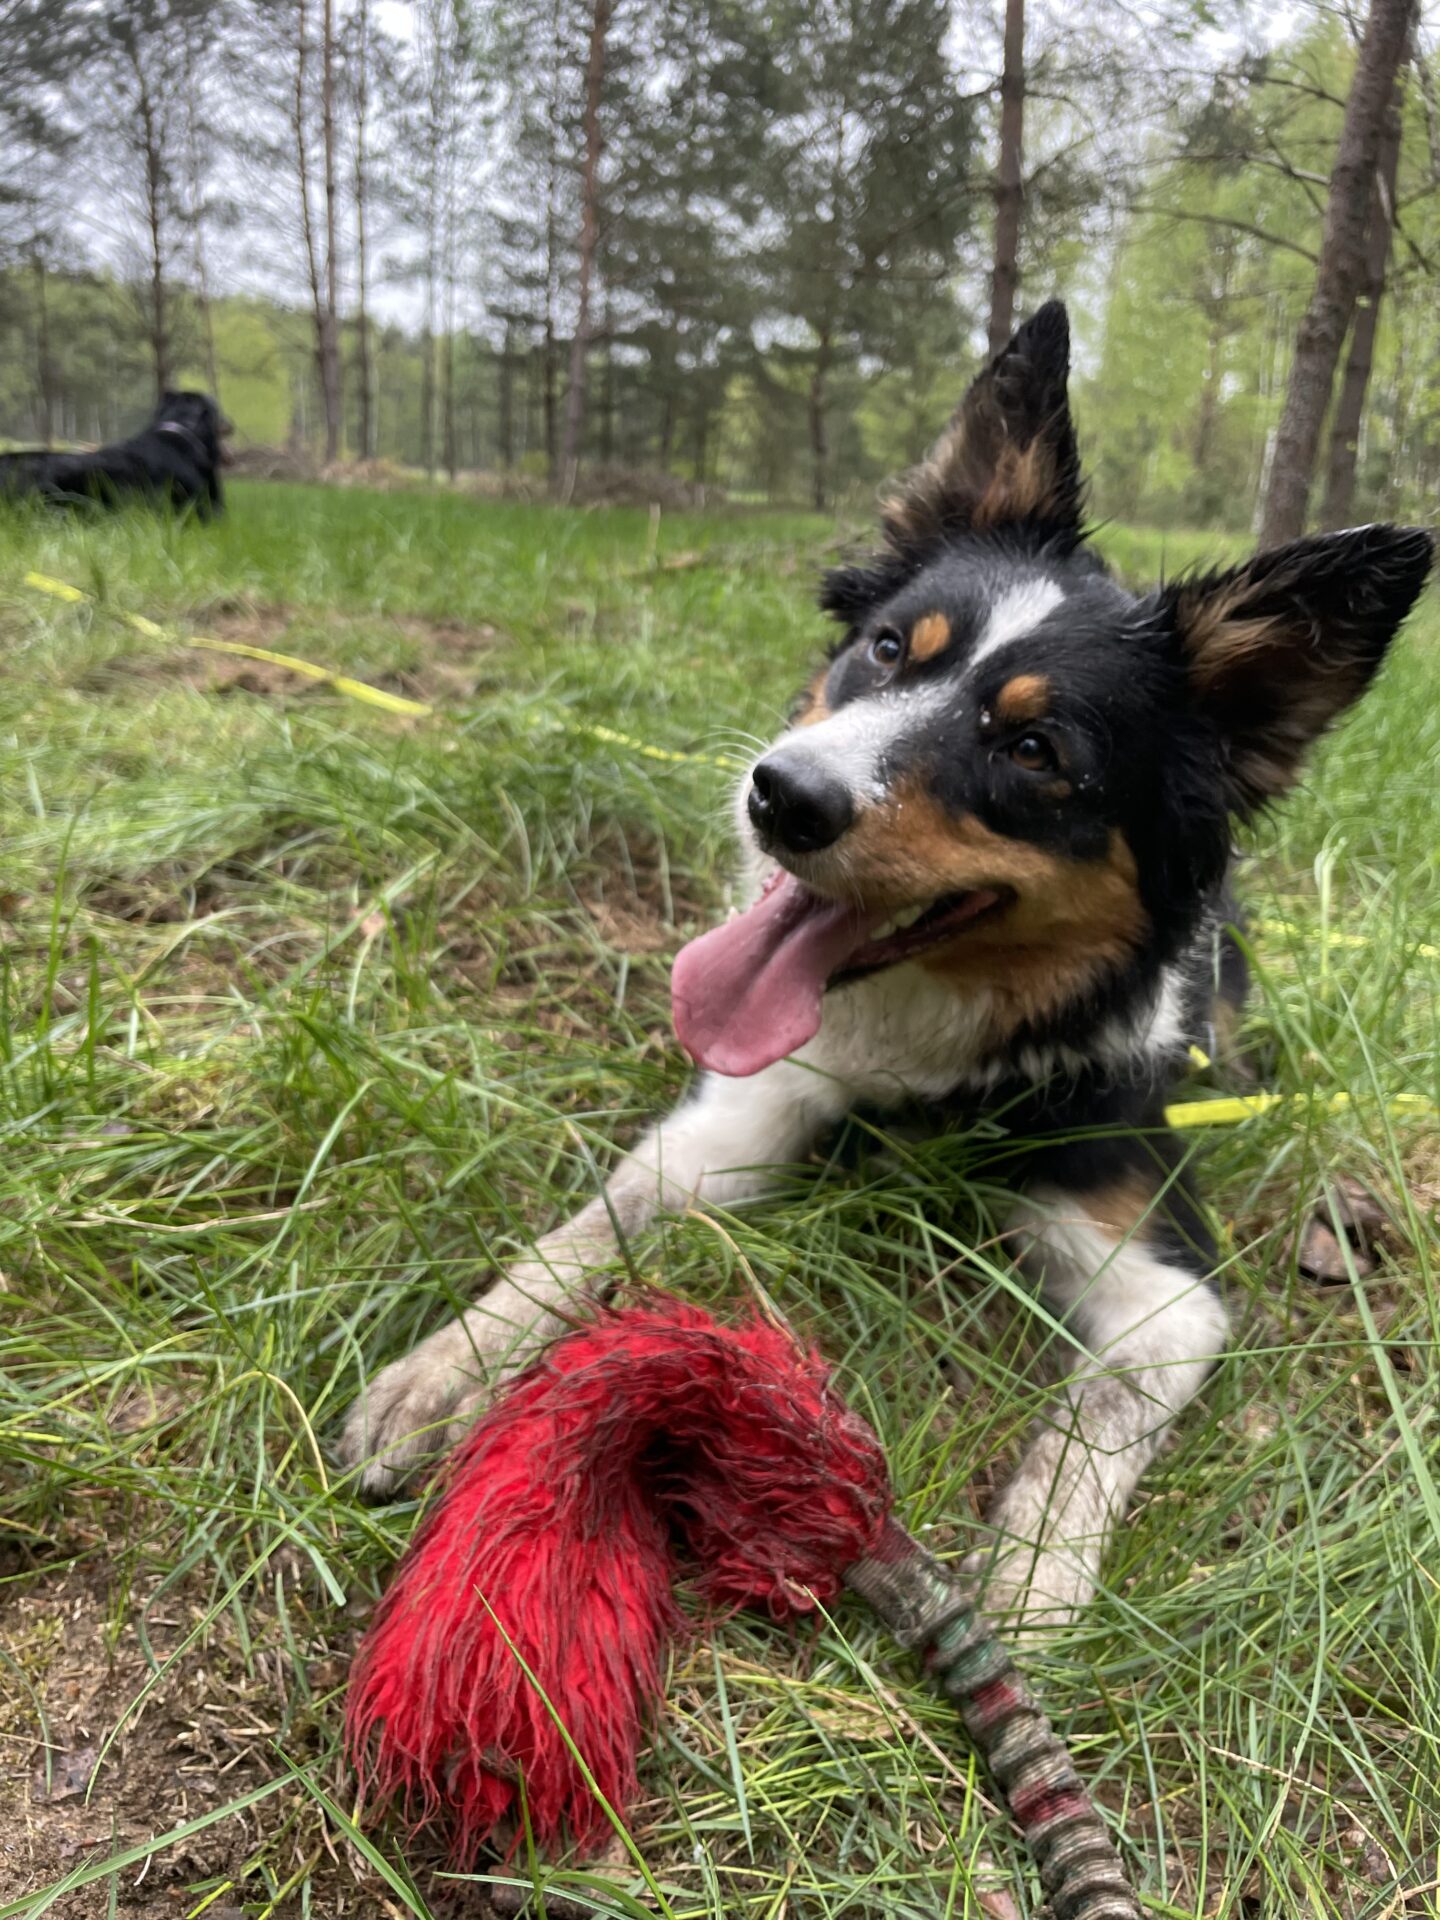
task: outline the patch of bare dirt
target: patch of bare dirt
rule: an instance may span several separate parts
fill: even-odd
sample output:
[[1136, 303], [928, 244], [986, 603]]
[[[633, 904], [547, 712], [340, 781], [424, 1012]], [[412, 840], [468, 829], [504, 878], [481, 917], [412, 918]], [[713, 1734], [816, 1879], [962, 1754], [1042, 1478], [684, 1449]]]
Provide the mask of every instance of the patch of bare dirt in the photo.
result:
[[[191, 1648], [182, 1645], [204, 1618], [198, 1593], [185, 1586], [166, 1594], [127, 1592], [114, 1566], [85, 1564], [12, 1575], [0, 1592], [0, 1905], [37, 1892], [86, 1864], [141, 1846], [238, 1799], [283, 1771], [271, 1743], [279, 1736], [293, 1760], [313, 1749], [345, 1672], [345, 1649], [314, 1636], [314, 1657], [299, 1672], [273, 1620], [253, 1619], [254, 1643], [247, 1661], [226, 1620], [203, 1627]], [[110, 1910], [128, 1920], [175, 1920], [210, 1895], [209, 1920], [235, 1920], [264, 1908], [276, 1887], [310, 1878], [312, 1910], [347, 1920], [380, 1920], [395, 1910], [355, 1864], [303, 1790], [288, 1784], [264, 1800], [117, 1872], [112, 1893], [108, 1875], [46, 1907], [55, 1920], [89, 1920]], [[299, 1894], [273, 1907], [274, 1920], [300, 1914]], [[178, 1652], [180, 1656], [142, 1701], [157, 1668]]]
[[394, 461], [378, 457], [365, 459], [338, 460], [322, 467], [320, 477], [327, 484], [345, 487], [355, 486], [384, 491], [414, 489], [425, 484], [425, 476], [422, 470], [406, 467]]
[[317, 476], [317, 468], [312, 458], [302, 450], [272, 445], [259, 444], [230, 449], [225, 460], [225, 477], [294, 481], [313, 481]]
[[622, 953], [636, 956], [666, 951], [676, 943], [676, 933], [655, 906], [644, 900], [617, 901], [612, 899], [602, 898], [585, 902], [586, 910], [606, 946]]

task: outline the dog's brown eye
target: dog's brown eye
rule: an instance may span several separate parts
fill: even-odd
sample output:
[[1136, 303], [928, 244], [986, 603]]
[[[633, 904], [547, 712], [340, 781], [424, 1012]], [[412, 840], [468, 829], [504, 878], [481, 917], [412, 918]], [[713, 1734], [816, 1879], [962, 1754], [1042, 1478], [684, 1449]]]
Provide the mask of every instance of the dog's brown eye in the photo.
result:
[[1028, 733], [1015, 740], [1008, 750], [1012, 761], [1023, 770], [1034, 773], [1051, 772], [1058, 769], [1058, 759], [1048, 740], [1038, 733]]
[[904, 652], [904, 640], [897, 630], [886, 628], [879, 631], [872, 640], [869, 647], [869, 656], [874, 663], [883, 667], [892, 667], [900, 661]]

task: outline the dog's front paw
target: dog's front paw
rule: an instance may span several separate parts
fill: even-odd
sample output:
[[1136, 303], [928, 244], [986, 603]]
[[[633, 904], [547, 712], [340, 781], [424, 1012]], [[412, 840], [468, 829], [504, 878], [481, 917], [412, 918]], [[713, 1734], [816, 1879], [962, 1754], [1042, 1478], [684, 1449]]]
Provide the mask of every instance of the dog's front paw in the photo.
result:
[[443, 1328], [400, 1359], [386, 1366], [370, 1381], [347, 1415], [336, 1450], [341, 1463], [357, 1471], [356, 1484], [365, 1496], [379, 1500], [392, 1496], [409, 1477], [433, 1462], [453, 1446], [488, 1394], [482, 1361], [463, 1334], [463, 1321]]
[[442, 1456], [460, 1440], [499, 1384], [530, 1363], [541, 1346], [573, 1322], [584, 1306], [583, 1298], [566, 1289], [551, 1268], [526, 1263], [496, 1283], [476, 1306], [426, 1338], [407, 1355], [385, 1367], [372, 1379], [347, 1416], [336, 1451], [343, 1465], [356, 1471], [356, 1485], [368, 1498], [389, 1498], [411, 1476]]

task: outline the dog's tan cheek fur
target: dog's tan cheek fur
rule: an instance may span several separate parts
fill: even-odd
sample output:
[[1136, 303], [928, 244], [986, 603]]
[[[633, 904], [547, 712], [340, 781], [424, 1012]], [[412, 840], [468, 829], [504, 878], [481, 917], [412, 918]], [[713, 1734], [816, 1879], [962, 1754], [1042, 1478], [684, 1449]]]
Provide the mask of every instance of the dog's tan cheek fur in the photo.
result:
[[1003, 1012], [998, 1023], [1005, 1028], [1042, 1021], [1082, 996], [1102, 975], [1124, 964], [1138, 944], [1147, 920], [1139, 899], [1134, 859], [1122, 836], [1115, 832], [1105, 858], [1083, 863], [1041, 854], [1043, 864], [1019, 884], [1017, 901], [1005, 912], [920, 961], [929, 971], [963, 989], [989, 988]]
[[1001, 914], [957, 935], [954, 941], [918, 958], [927, 971], [963, 991], [990, 990], [1005, 1010], [1005, 1027], [1043, 1019], [1080, 995], [1103, 972], [1122, 963], [1138, 944], [1146, 924], [1133, 853], [1117, 829], [1102, 859], [1076, 862], [994, 832], [972, 815], [954, 819], [923, 788], [898, 787], [885, 804], [867, 810], [842, 843], [844, 883], [881, 912], [940, 895], [989, 885], [1009, 888], [1017, 897]]

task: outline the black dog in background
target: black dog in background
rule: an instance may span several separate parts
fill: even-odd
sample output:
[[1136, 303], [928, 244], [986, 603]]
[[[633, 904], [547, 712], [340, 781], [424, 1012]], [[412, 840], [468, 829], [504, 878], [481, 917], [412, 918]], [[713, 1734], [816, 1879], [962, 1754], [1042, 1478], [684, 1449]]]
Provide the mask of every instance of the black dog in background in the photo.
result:
[[150, 423], [133, 437], [88, 453], [22, 452], [0, 455], [0, 496], [34, 493], [55, 504], [91, 504], [113, 508], [135, 498], [180, 510], [193, 509], [199, 518], [210, 519], [224, 509], [219, 469], [223, 461], [222, 442], [233, 426], [209, 396], [195, 391], [166, 391]]

